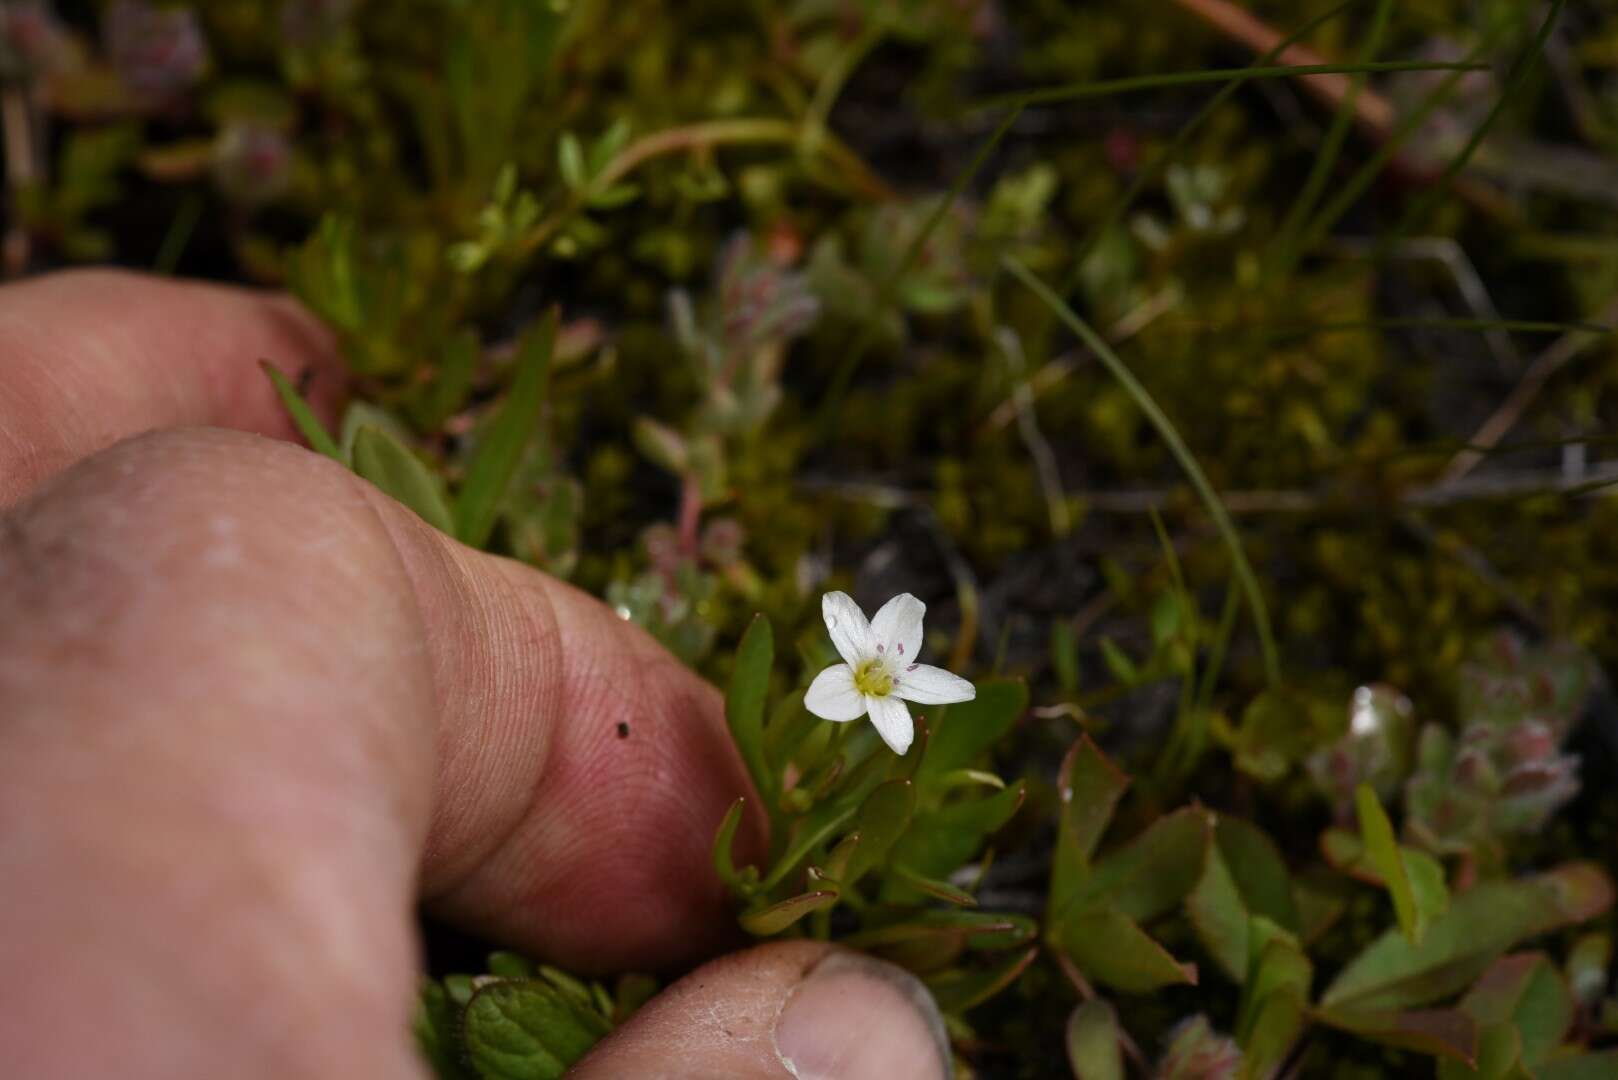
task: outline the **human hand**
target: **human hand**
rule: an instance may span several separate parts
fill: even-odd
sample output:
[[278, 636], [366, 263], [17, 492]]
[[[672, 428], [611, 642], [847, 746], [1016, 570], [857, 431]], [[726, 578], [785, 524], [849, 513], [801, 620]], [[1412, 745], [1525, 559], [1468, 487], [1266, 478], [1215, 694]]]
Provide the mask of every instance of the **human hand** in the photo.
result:
[[[580, 972], [686, 966], [730, 944], [733, 925], [706, 851], [714, 828], [748, 780], [722, 723], [719, 696], [642, 633], [584, 594], [520, 564], [461, 547], [335, 463], [299, 448], [257, 360], [310, 376], [311, 399], [329, 413], [342, 383], [327, 335], [289, 301], [241, 291], [97, 272], [58, 275], [0, 289], [0, 973], [0, 1074], [10, 1077], [420, 1077], [406, 1029], [418, 973], [415, 906]], [[949, 1070], [941, 1023], [919, 982], [895, 968], [810, 941], [765, 945], [711, 962], [655, 998], [576, 1067], [578, 1077], [944, 1077]], [[763, 819], [753, 817], [739, 842], [761, 851]]]

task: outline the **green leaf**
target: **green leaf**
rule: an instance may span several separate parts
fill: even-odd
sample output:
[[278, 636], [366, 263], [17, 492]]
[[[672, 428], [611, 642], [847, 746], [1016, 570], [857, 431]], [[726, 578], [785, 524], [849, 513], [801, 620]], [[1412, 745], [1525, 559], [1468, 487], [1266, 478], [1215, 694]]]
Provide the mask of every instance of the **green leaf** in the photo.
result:
[[1307, 1002], [1304, 996], [1294, 992], [1284, 992], [1269, 995], [1257, 1012], [1246, 1040], [1242, 1044], [1242, 1060], [1238, 1077], [1242, 1080], [1263, 1080], [1276, 1075], [1303, 1031], [1307, 1020]]
[[1032, 963], [1039, 952], [1036, 947], [987, 967], [966, 969], [956, 968], [928, 979], [927, 985], [940, 1009], [947, 1014], [958, 1015], [993, 997], [1014, 983]]
[[412, 1031], [417, 1045], [439, 1080], [467, 1080], [468, 1075], [461, 1064], [460, 1009], [450, 998], [443, 985], [435, 980], [428, 979], [423, 981], [412, 1022]]
[[455, 505], [458, 538], [476, 549], [486, 546], [519, 463], [537, 429], [559, 323], [559, 312], [553, 308], [543, 319], [539, 328], [525, 339], [518, 358], [516, 376], [507, 399], [485, 433], [483, 442], [470, 463]]
[[843, 939], [843, 943], [853, 948], [878, 949], [921, 942], [934, 949], [945, 951], [951, 944], [980, 951], [997, 951], [1025, 946], [1032, 942], [1038, 933], [1037, 923], [1027, 917], [1004, 913], [963, 910], [925, 911], [892, 924], [858, 931]]
[[744, 930], [758, 936], [769, 936], [782, 932], [802, 918], [835, 902], [840, 894], [836, 891], [824, 890], [796, 895], [759, 911], [747, 913], [740, 917], [739, 922]]
[[1128, 786], [1130, 780], [1110, 762], [1086, 734], [1076, 742], [1064, 760], [1058, 780], [1058, 791], [1061, 803], [1056, 850], [1054, 854], [1048, 910], [1058, 912], [1065, 910], [1080, 890], [1090, 871], [1090, 859], [1109, 823], [1119, 800]]
[[945, 881], [924, 877], [902, 864], [895, 863], [892, 868], [893, 877], [916, 891], [957, 906], [966, 907], [976, 907], [978, 902], [972, 894]]
[[1204, 875], [1212, 831], [1211, 814], [1199, 808], [1186, 807], [1153, 821], [1140, 835], [1096, 863], [1071, 903], [1079, 907], [1112, 907], [1137, 922], [1146, 922], [1169, 910], [1187, 896]]
[[995, 679], [979, 682], [974, 700], [941, 707], [932, 718], [930, 725], [931, 736], [927, 751], [917, 774], [917, 781], [924, 791], [935, 790], [944, 774], [973, 764], [992, 747], [999, 743], [1027, 708], [1028, 688], [1021, 679]]
[[771, 804], [776, 794], [776, 778], [767, 761], [764, 742], [764, 716], [770, 676], [774, 660], [773, 630], [768, 619], [760, 613], [754, 617], [740, 642], [726, 697], [726, 720], [733, 739], [754, 783], [767, 805]]
[[1287, 868], [1272, 840], [1261, 830], [1242, 819], [1223, 814], [1217, 815], [1205, 873], [1187, 899], [1187, 913], [1197, 936], [1223, 970], [1240, 984], [1246, 980], [1249, 963], [1249, 925], [1253, 915], [1262, 916], [1291, 933], [1301, 932], [1301, 921]]
[[[1006, 824], [1023, 804], [1027, 785], [1020, 783], [984, 798], [960, 802], [929, 812], [919, 812], [912, 826], [895, 847], [892, 861], [926, 877], [937, 878], [947, 877], [977, 853], [987, 838]], [[896, 881], [884, 890], [884, 900], [900, 901], [904, 894]]]
[[1571, 1058], [1563, 1058], [1542, 1064], [1536, 1071], [1536, 1080], [1607, 1080], [1618, 1075], [1618, 1048]]
[[916, 803], [916, 788], [909, 780], [894, 780], [882, 784], [873, 790], [861, 807], [855, 824], [861, 838], [849, 861], [848, 869], [841, 881], [844, 888], [850, 888], [866, 874], [883, 862], [889, 851], [910, 826]]
[[1074, 912], [1050, 929], [1054, 946], [1063, 949], [1084, 975], [1123, 992], [1145, 993], [1172, 985], [1196, 985], [1197, 979], [1196, 966], [1179, 963], [1129, 917], [1116, 910], [1103, 909]]
[[1267, 1077], [1286, 1057], [1305, 1026], [1314, 968], [1293, 935], [1262, 916], [1254, 916], [1247, 936], [1252, 950], [1237, 1022], [1237, 1039], [1244, 1052], [1242, 1076], [1259, 1078]]
[[534, 962], [519, 954], [507, 951], [497, 951], [490, 954], [487, 959], [488, 973], [503, 978], [512, 979], [531, 978], [536, 976], [537, 968]]
[[261, 369], [271, 381], [281, 401], [300, 433], [315, 451], [336, 461], [343, 462], [344, 458], [337, 445], [313, 411], [286, 376], [264, 359], [260, 364]]
[[438, 430], [452, 415], [466, 407], [481, 356], [481, 346], [476, 330], [464, 329], [449, 338], [442, 347], [442, 357], [431, 381], [426, 389], [417, 417], [421, 430]]
[[1470, 1015], [1455, 1009], [1423, 1010], [1378, 1010], [1358, 1011], [1327, 1008], [1315, 1011], [1314, 1018], [1330, 1026], [1383, 1045], [1448, 1058], [1469, 1064], [1477, 1060], [1480, 1033], [1477, 1023]]
[[586, 1054], [611, 1028], [607, 1020], [592, 1009], [584, 1008], [544, 980], [499, 980], [477, 989], [467, 1007], [463, 1029], [467, 1060], [483, 1080], [553, 1080]]
[[1449, 1057], [1441, 1057], [1437, 1063], [1437, 1080], [1466, 1080], [1473, 1077], [1482, 1080], [1530, 1080], [1529, 1074], [1520, 1068], [1521, 1046], [1518, 1031], [1510, 1023], [1496, 1023], [1480, 1027], [1476, 1060], [1471, 1065]]
[[1075, 1080], [1124, 1080], [1125, 1076], [1119, 1027], [1116, 1011], [1109, 1003], [1099, 998], [1094, 998], [1078, 1006], [1071, 1015], [1066, 1028], [1066, 1050]]
[[745, 894], [751, 891], [749, 886], [745, 885], [734, 864], [732, 853], [733, 840], [745, 810], [746, 797], [738, 797], [731, 806], [716, 833], [712, 849], [712, 859], [718, 877], [733, 894]]
[[1572, 863], [1528, 879], [1482, 883], [1453, 898], [1448, 912], [1433, 921], [1420, 945], [1412, 944], [1397, 929], [1386, 932], [1346, 966], [1322, 997], [1323, 1006], [1334, 1009], [1393, 1011], [1434, 1001], [1466, 986], [1499, 956], [1520, 941], [1597, 916], [1612, 906], [1614, 888], [1606, 873], [1592, 863]]
[[[1356, 792], [1356, 803], [1362, 838], [1367, 855], [1384, 881], [1392, 899], [1397, 920], [1407, 939], [1413, 944], [1420, 944], [1426, 929], [1426, 915], [1418, 908], [1415, 895], [1390, 822], [1370, 784], [1361, 783]], [[1442, 872], [1440, 868], [1440, 887], [1442, 883]]]
[[1535, 1067], [1547, 1060], [1562, 1042], [1573, 1025], [1576, 1007], [1572, 992], [1561, 974], [1545, 954], [1536, 952], [1511, 955], [1500, 959], [1477, 981], [1462, 1000], [1459, 1007], [1485, 1025], [1507, 1023], [1520, 1034], [1520, 1050], [1523, 1063]]
[[356, 473], [413, 511], [427, 523], [447, 534], [453, 534], [454, 524], [441, 478], [434, 474], [410, 451], [382, 429], [373, 425], [363, 425], [356, 434], [353, 451], [353, 468]]

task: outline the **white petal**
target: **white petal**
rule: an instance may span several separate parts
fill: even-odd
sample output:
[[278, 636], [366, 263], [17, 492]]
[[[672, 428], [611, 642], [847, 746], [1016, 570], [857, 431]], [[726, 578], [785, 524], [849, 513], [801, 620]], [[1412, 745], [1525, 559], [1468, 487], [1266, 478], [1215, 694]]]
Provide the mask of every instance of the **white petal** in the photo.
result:
[[975, 688], [971, 682], [939, 667], [919, 664], [902, 667], [898, 670], [894, 693], [915, 703], [933, 705], [967, 701], [975, 698]]
[[914, 737], [914, 726], [907, 708], [894, 694], [880, 697], [870, 696], [865, 699], [871, 721], [886, 744], [897, 754], [904, 755], [911, 745]]
[[853, 685], [853, 669], [848, 664], [838, 664], [825, 669], [814, 679], [805, 693], [804, 705], [813, 714], [827, 720], [845, 722], [858, 719], [867, 709], [864, 697]]
[[822, 605], [824, 619], [833, 644], [844, 661], [851, 665], [856, 665], [875, 654], [874, 642], [868, 622], [859, 607], [845, 592], [831, 592], [824, 595]]
[[901, 666], [915, 660], [922, 643], [923, 621], [926, 609], [925, 604], [911, 594], [905, 593], [893, 597], [877, 612], [871, 623], [872, 637], [876, 643], [882, 645], [889, 660]]

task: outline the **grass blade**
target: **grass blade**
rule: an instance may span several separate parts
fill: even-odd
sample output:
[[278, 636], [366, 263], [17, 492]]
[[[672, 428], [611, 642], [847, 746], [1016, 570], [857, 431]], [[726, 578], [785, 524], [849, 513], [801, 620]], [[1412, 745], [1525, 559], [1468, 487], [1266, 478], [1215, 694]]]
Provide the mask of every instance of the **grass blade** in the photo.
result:
[[[1296, 240], [1331, 176], [1355, 118], [1358, 99], [1367, 79], [1364, 72], [1355, 75], [1334, 116], [1332, 124], [1302, 188], [1283, 221], [1273, 249], [1276, 253], [1270, 280], [1283, 280], [1295, 264], [1298, 254]], [[1369, 62], [1381, 46], [1393, 7], [1392, 0], [1379, 0], [1361, 55], [1362, 62]]]
[[1058, 318], [1085, 343], [1136, 402], [1180, 464], [1207, 509], [1226, 545], [1251, 609], [1259, 638], [1268, 682], [1272, 687], [1280, 683], [1280, 665], [1267, 608], [1241, 541], [1227, 510], [1173, 424], [1144, 387], [1102, 337], [1082, 319], [1036, 275], [1014, 258], [1007, 256], [1001, 262], [1011, 273], [1045, 303]]
[[1466, 60], [1456, 62], [1396, 61], [1229, 68], [1218, 68], [1099, 80], [999, 95], [972, 106], [974, 111], [1008, 107], [1021, 108], [1131, 92], [1226, 81], [1234, 79], [1279, 78], [1324, 74], [1390, 73], [1420, 71], [1451, 71], [1457, 74], [1486, 69], [1487, 65]]
[[282, 403], [300, 433], [314, 450], [336, 461], [346, 464], [342, 452], [310, 407], [287, 377], [266, 360], [260, 360], [260, 366], [273, 385]]
[[517, 374], [511, 390], [471, 463], [456, 502], [455, 511], [458, 538], [471, 546], [481, 548], [488, 542], [510, 482], [537, 427], [559, 324], [559, 312], [553, 308], [544, 318], [538, 330], [527, 338], [519, 356]]
[[1485, 118], [1474, 130], [1467, 143], [1447, 164], [1432, 186], [1412, 203], [1396, 228], [1378, 247], [1379, 256], [1424, 219], [1448, 189], [1455, 176], [1467, 165], [1508, 103], [1512, 100], [1543, 53], [1550, 34], [1566, 4], [1566, 0], [1553, 0], [1549, 11], [1525, 54], [1513, 68], [1499, 97]]

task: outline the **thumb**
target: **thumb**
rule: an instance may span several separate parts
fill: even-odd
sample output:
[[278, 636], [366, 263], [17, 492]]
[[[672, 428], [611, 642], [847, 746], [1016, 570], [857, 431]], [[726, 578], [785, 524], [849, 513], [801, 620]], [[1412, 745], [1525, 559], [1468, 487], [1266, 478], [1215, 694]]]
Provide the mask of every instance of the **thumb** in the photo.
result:
[[764, 945], [710, 962], [673, 985], [606, 1038], [568, 1075], [575, 1080], [603, 1080], [632, 1076], [663, 1080], [724, 1076], [744, 1080], [947, 1080], [953, 1073], [943, 1021], [931, 995], [914, 975], [887, 962], [818, 942], [790, 941]]

